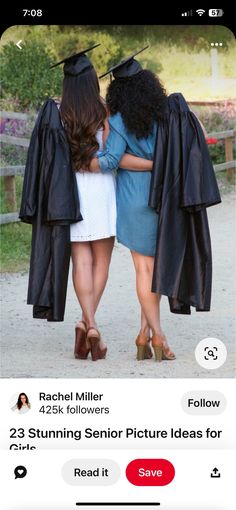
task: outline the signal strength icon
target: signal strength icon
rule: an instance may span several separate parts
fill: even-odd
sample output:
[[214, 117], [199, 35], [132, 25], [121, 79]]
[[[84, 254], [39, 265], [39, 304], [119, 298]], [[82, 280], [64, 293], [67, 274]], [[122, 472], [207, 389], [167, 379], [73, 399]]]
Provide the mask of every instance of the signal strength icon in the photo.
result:
[[202, 16], [206, 11], [202, 9], [198, 9], [197, 11], [196, 9], [196, 13], [200, 16]]
[[186, 12], [185, 12], [180, 15], [182, 16], [192, 16], [193, 15], [193, 11], [191, 10]]

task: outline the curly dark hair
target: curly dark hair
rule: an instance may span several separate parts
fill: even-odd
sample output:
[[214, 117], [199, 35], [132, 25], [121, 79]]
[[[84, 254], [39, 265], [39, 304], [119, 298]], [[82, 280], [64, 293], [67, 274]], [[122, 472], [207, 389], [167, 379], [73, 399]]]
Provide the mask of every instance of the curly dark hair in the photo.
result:
[[106, 98], [106, 103], [111, 115], [115, 115], [119, 111], [122, 116], [125, 125], [129, 132], [136, 135], [138, 139], [148, 137], [152, 131], [154, 122], [163, 119], [165, 115], [167, 103], [167, 95], [165, 89], [156, 75], [149, 70], [143, 70], [136, 75], [129, 77], [116, 79], [111, 82], [108, 88]]
[[61, 115], [65, 128], [70, 146], [73, 165], [76, 172], [81, 169], [88, 170], [91, 161], [99, 147], [97, 140], [96, 135], [98, 129], [104, 127], [104, 123], [107, 116], [107, 110], [100, 96], [100, 90], [97, 75], [93, 68], [88, 71], [75, 77], [67, 76], [64, 77], [62, 99], [60, 109]]

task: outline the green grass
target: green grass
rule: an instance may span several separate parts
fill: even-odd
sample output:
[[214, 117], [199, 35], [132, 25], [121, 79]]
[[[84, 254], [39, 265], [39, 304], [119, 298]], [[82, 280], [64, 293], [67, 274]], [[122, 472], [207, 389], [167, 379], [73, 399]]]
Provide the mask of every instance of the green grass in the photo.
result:
[[[20, 222], [16, 223], [13, 223], [0, 226], [1, 256], [0, 272], [14, 272], [22, 271], [28, 270], [31, 242], [31, 226]], [[0, 195], [1, 203], [0, 212], [3, 213], [12, 212], [10, 208], [7, 205], [5, 199], [3, 178], [1, 176], [0, 181]], [[19, 211], [21, 198], [23, 179], [20, 175], [15, 177], [16, 185], [17, 211], [18, 209]]]
[[26, 224], [20, 223], [11, 223], [13, 224], [1, 225], [0, 229], [1, 251], [1, 272], [16, 272], [28, 270], [31, 244], [31, 226]]
[[[11, 212], [13, 212], [11, 208], [7, 205], [6, 200], [4, 186], [4, 178], [0, 176], [0, 212], [1, 214]], [[15, 179], [16, 194], [17, 210], [19, 210], [20, 206], [22, 190], [23, 182], [23, 177], [19, 176], [16, 176]]]

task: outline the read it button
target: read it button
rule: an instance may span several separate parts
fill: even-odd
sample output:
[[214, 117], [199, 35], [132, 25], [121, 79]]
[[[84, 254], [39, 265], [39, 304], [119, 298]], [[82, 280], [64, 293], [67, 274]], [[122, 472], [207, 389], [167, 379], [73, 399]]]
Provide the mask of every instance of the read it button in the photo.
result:
[[175, 471], [174, 467], [171, 462], [165, 459], [136, 459], [129, 463], [126, 469], [126, 476], [129, 482], [137, 486], [164, 486], [169, 484], [173, 479], [175, 475]]

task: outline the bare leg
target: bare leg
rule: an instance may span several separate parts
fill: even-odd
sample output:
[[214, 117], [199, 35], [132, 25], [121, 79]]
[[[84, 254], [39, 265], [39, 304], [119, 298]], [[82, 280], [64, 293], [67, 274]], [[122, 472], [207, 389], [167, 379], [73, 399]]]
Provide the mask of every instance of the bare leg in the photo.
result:
[[[96, 313], [97, 308], [103, 293], [107, 282], [109, 271], [109, 267], [111, 259], [112, 252], [114, 244], [114, 237], [113, 237], [103, 239], [94, 241], [91, 242], [92, 255], [93, 259], [93, 278], [94, 300], [94, 309]], [[105, 345], [102, 339], [100, 339], [100, 348], [103, 349]]]
[[[72, 243], [73, 280], [75, 291], [83, 312], [82, 319], [85, 321], [88, 328], [96, 328], [95, 313], [105, 287], [107, 281], [112, 251], [114, 244], [114, 237], [103, 239], [97, 241]], [[101, 339], [100, 343], [100, 347], [103, 348], [104, 344]], [[90, 335], [96, 333], [92, 331]], [[83, 328], [83, 324], [79, 326]]]
[[152, 279], [153, 275], [154, 263], [154, 257], [145, 256], [136, 252], [131, 252], [132, 255], [136, 272], [136, 286], [138, 298], [143, 312], [150, 327], [154, 336], [156, 333], [161, 339], [161, 343], [165, 348], [167, 353], [171, 353], [169, 348], [164, 334], [161, 328], [160, 319], [160, 303], [161, 295], [151, 292]]
[[107, 238], [91, 242], [92, 255], [93, 259], [93, 278], [94, 300], [94, 306], [95, 312], [97, 308], [105, 288], [107, 282], [112, 252], [114, 244], [114, 237], [109, 237], [111, 238]]
[[141, 308], [141, 328], [140, 332], [147, 334], [145, 335], [148, 336], [149, 336], [149, 330], [150, 330], [148, 322], [142, 307]]
[[89, 242], [71, 242], [71, 248], [73, 267], [72, 277], [75, 290], [78, 300], [82, 309], [84, 319], [88, 327], [96, 327], [95, 317], [94, 298], [93, 269], [93, 263], [92, 250]]
[[137, 253], [138, 252], [131, 252], [136, 272], [136, 288], [139, 301], [142, 308], [142, 311], [145, 316], [148, 323], [153, 333], [162, 334], [160, 322], [160, 295], [151, 292], [152, 277], [153, 273], [154, 263], [154, 258]]

